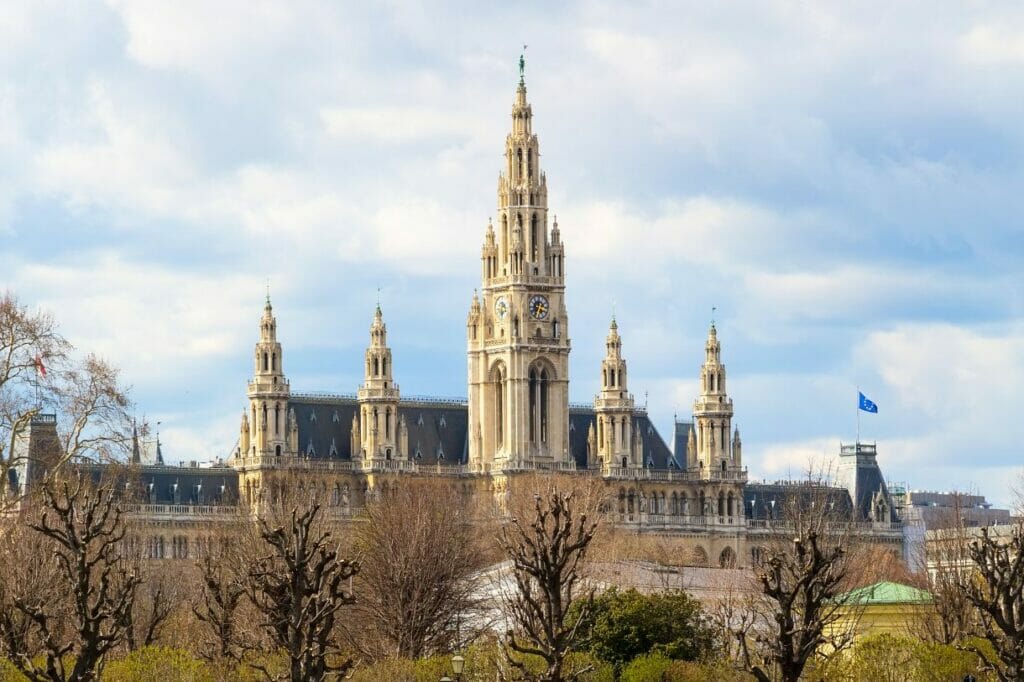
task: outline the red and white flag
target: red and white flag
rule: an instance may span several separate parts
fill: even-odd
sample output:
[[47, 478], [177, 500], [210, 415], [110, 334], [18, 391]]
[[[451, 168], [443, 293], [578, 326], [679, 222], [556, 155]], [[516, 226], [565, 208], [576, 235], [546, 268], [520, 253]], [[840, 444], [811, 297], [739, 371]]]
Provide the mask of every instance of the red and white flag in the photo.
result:
[[37, 371], [40, 377], [45, 378], [46, 376], [46, 369], [44, 364], [42, 358], [41, 354], [37, 354], [34, 359], [34, 363]]

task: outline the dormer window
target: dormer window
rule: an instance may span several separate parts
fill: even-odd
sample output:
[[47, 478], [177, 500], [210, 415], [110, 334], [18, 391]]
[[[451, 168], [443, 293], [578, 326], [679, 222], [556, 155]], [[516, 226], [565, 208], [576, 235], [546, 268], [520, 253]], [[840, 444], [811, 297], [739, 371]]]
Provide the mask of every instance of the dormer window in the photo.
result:
[[422, 427], [424, 425], [424, 421], [422, 413], [420, 413], [417, 420], [417, 425]]
[[317, 420], [316, 415], [314, 410], [311, 410], [310, 415], [310, 422], [315, 423]]
[[415, 449], [415, 452], [414, 457], [417, 461], [422, 459], [422, 453], [420, 448], [420, 444], [417, 442]]
[[446, 426], [446, 421], [444, 415], [442, 414], [440, 418], [439, 425], [440, 428], [445, 428]]
[[335, 423], [340, 423], [340, 417], [337, 411], [338, 410], [335, 410], [332, 416], [332, 422]]
[[306, 455], [310, 457], [315, 456], [315, 451], [312, 440], [311, 438], [308, 443], [306, 451]]
[[338, 458], [338, 452], [336, 444], [335, 439], [332, 438], [331, 444], [329, 452], [329, 456], [332, 458]]

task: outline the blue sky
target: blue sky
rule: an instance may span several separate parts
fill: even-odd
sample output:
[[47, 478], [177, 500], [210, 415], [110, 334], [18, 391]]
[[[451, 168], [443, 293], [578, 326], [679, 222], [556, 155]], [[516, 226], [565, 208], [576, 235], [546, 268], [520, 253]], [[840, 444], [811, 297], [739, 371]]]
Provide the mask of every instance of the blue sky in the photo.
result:
[[663, 435], [692, 404], [711, 306], [717, 318], [747, 462], [754, 478], [792, 475], [854, 438], [857, 385], [881, 406], [862, 419], [862, 436], [877, 441], [886, 476], [917, 488], [978, 490], [1005, 504], [1022, 464], [1024, 392], [1024, 227], [1024, 9], [1015, 3], [414, 3], [255, 2], [7, 3], [0, 13], [0, 285], [54, 313], [77, 348], [97, 351], [118, 364], [147, 418], [160, 421], [167, 457], [186, 460], [227, 455], [235, 441], [266, 280], [270, 279], [289, 378], [295, 390], [355, 391], [378, 285], [404, 394], [465, 395], [465, 315], [479, 276], [479, 249], [495, 193], [522, 43], [527, 42], [527, 81], [551, 197], [566, 242], [573, 401], [593, 398], [612, 304], [616, 307], [635, 396], [646, 401]]

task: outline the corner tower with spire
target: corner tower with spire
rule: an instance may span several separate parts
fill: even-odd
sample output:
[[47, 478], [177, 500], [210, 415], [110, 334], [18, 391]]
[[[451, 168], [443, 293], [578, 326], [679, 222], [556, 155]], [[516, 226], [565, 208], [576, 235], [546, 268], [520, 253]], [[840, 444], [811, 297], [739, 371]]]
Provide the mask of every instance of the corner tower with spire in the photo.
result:
[[726, 369], [721, 360], [721, 348], [714, 321], [711, 322], [705, 347], [705, 360], [701, 369], [700, 379], [701, 393], [695, 402], [693, 412], [695, 425], [693, 438], [696, 449], [696, 467], [702, 478], [727, 478], [741, 470], [739, 430], [732, 432], [733, 403], [726, 390]]
[[371, 465], [376, 461], [398, 459], [407, 452], [405, 444], [400, 442], [399, 433], [405, 431], [404, 425], [400, 424], [398, 410], [400, 397], [398, 385], [394, 383], [392, 376], [392, 353], [387, 344], [387, 331], [381, 308], [378, 302], [370, 329], [370, 343], [365, 354], [365, 372], [364, 381], [357, 394], [359, 406], [358, 416], [354, 417], [353, 434], [359, 434], [360, 454], [364, 465]]
[[549, 228], [546, 177], [540, 168], [538, 139], [532, 130], [532, 112], [525, 85], [524, 62], [521, 57], [519, 82], [512, 107], [512, 126], [505, 143], [505, 163], [498, 179], [497, 220], [487, 225], [482, 252], [482, 284], [479, 297], [474, 296], [467, 324], [468, 348], [469, 464], [477, 470], [528, 468], [532, 466], [572, 467], [568, 446], [568, 322], [564, 299], [564, 252], [556, 219]]
[[628, 391], [626, 362], [621, 354], [621, 341], [616, 320], [613, 315], [606, 341], [606, 356], [602, 362], [601, 375], [601, 391], [595, 399], [596, 427], [595, 440], [603, 474], [624, 475], [643, 466], [639, 449], [633, 446], [633, 422], [634, 402], [633, 397]]
[[289, 434], [294, 428], [294, 419], [289, 418], [288, 403], [290, 392], [289, 383], [283, 372], [283, 357], [282, 348], [276, 337], [276, 321], [268, 291], [259, 329], [259, 334], [254, 353], [254, 377], [248, 384], [249, 411], [242, 416], [239, 450], [242, 457], [279, 457], [286, 454], [294, 454], [289, 447]]

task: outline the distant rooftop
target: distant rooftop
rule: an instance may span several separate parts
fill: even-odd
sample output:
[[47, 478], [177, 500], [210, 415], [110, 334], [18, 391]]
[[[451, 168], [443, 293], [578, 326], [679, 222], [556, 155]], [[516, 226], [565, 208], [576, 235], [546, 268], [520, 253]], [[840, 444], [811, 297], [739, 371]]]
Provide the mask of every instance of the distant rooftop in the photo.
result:
[[856, 589], [849, 592], [839, 598], [844, 603], [860, 605], [896, 604], [927, 604], [933, 601], [932, 595], [928, 592], [905, 584], [883, 581], [869, 586]]

